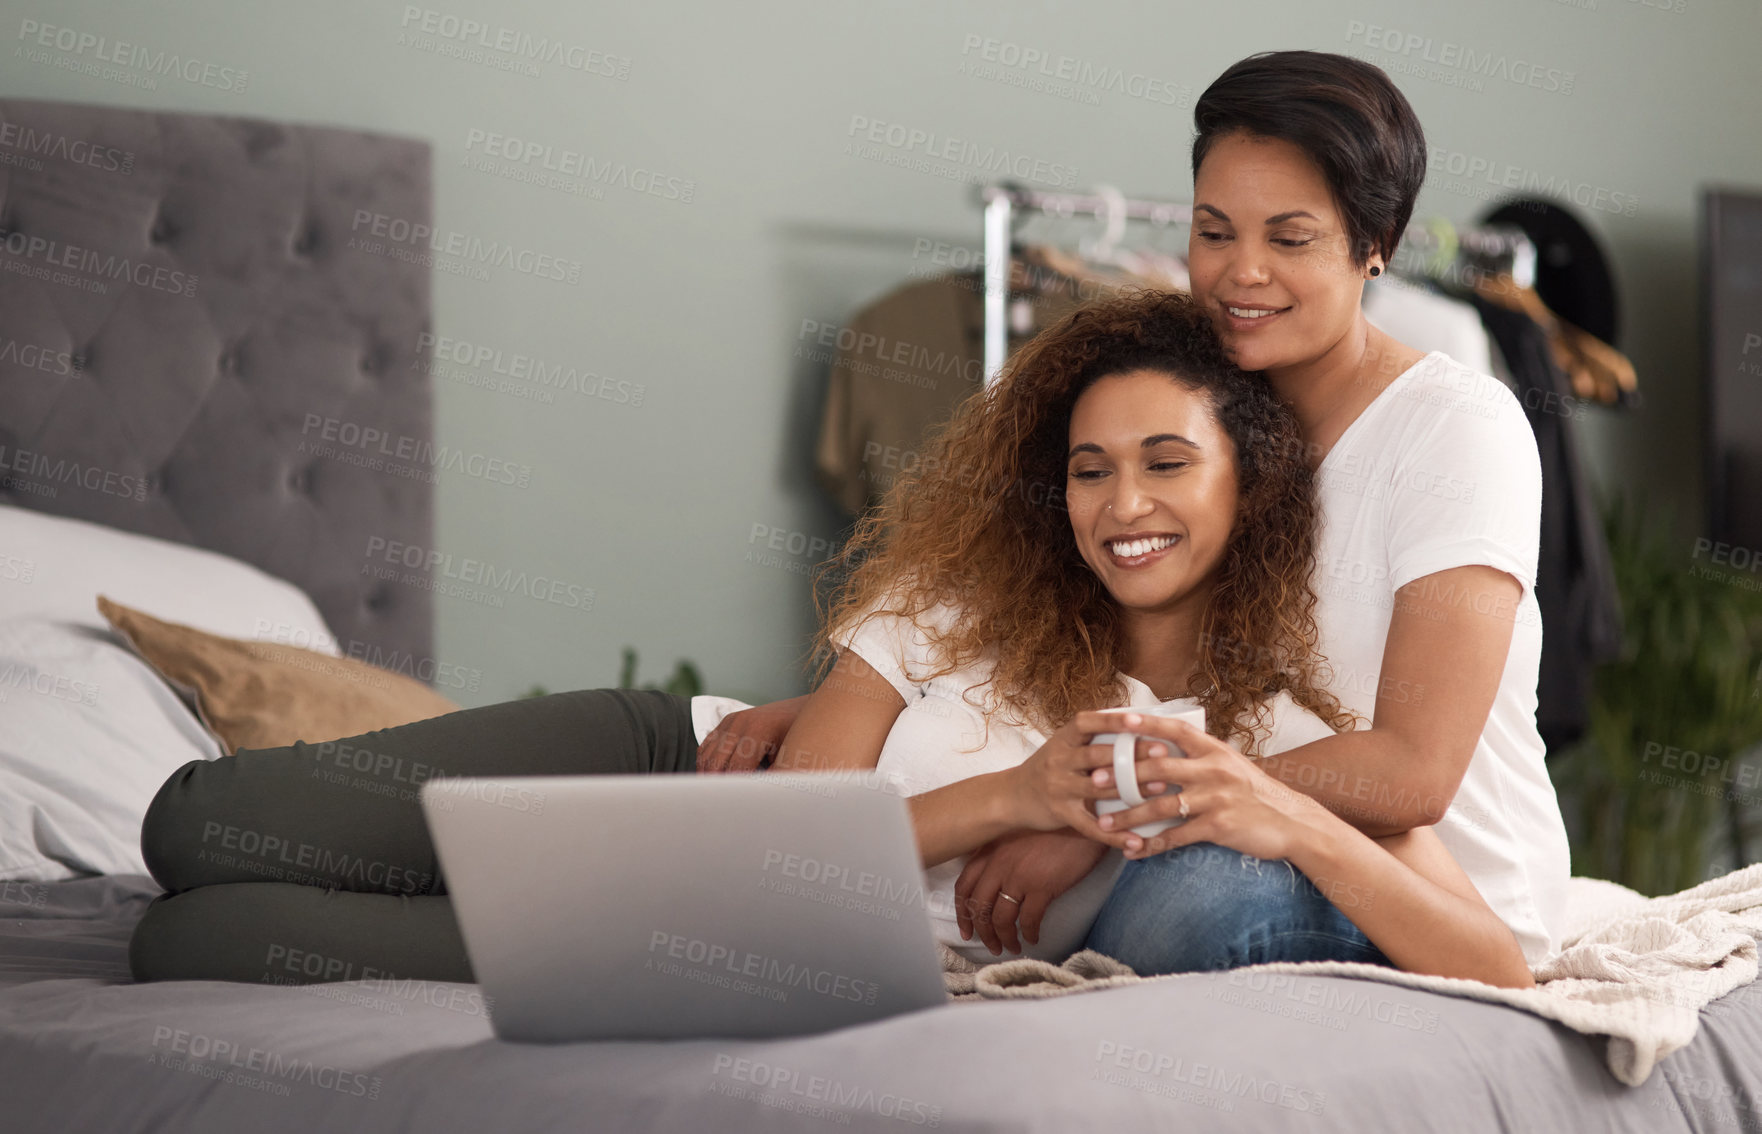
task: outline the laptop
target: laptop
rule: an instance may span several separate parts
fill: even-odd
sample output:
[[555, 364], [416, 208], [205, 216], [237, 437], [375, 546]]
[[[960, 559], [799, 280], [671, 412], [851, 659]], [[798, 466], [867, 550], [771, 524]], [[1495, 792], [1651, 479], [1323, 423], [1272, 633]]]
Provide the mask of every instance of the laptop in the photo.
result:
[[419, 795], [473, 969], [491, 1003], [492, 1028], [502, 1039], [532, 1042], [786, 1036], [820, 1032], [942, 1004], [947, 1000], [906, 801], [876, 773], [764, 774], [565, 776], [430, 779]]

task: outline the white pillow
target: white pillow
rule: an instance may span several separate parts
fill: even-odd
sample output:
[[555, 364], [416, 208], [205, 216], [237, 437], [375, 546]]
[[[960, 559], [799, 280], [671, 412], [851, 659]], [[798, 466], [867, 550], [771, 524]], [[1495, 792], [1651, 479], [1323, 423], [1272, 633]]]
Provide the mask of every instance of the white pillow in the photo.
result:
[[24, 618], [0, 621], [0, 793], [0, 880], [56, 881], [79, 873], [146, 874], [140, 851], [140, 829], [146, 809], [164, 781], [188, 760], [218, 758], [219, 746], [159, 676], [108, 632], [56, 619]]
[[81, 521], [0, 504], [0, 619], [33, 616], [57, 618], [101, 629], [108, 627], [95, 605], [99, 593], [160, 619], [188, 625], [223, 636], [255, 640], [273, 640], [337, 656], [337, 642], [309, 597], [296, 586], [225, 555]]

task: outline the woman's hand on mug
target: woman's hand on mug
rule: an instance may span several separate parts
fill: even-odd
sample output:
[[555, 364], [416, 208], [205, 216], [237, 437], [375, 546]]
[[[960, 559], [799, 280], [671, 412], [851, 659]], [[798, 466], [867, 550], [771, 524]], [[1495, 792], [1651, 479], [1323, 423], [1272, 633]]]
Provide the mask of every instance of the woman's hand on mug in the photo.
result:
[[1117, 729], [1118, 713], [1081, 713], [1056, 731], [1023, 763], [1002, 774], [1009, 787], [1010, 812], [1015, 826], [1038, 831], [1054, 831], [1067, 827], [1100, 841], [1104, 832], [1097, 826], [1090, 800], [1118, 798], [1111, 771], [1112, 748], [1088, 743], [1098, 733]]
[[[1138, 777], [1146, 803], [1100, 818], [1101, 840], [1120, 848], [1130, 860], [1198, 842], [1211, 842], [1260, 859], [1287, 859], [1296, 840], [1302, 839], [1318, 811], [1327, 814], [1315, 801], [1272, 778], [1235, 749], [1183, 721], [1143, 716], [1125, 727], [1140, 736]], [[1133, 826], [1168, 818], [1182, 818], [1186, 822], [1147, 839], [1130, 830]], [[1154, 755], [1158, 739], [1184, 752], [1186, 756]]]

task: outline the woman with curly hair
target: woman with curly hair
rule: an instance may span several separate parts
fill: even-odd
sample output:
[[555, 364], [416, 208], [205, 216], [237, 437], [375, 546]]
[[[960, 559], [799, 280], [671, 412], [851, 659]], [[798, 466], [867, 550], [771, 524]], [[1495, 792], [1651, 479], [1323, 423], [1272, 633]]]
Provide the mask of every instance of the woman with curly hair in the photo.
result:
[[[1316, 505], [1293, 418], [1264, 385], [1229, 363], [1203, 311], [1184, 295], [1141, 293], [1080, 311], [1024, 349], [995, 389], [965, 405], [917, 472], [902, 479], [847, 546], [849, 572], [824, 622], [823, 640], [836, 660], [801, 713], [772, 766], [793, 771], [877, 768], [908, 794], [932, 912], [944, 942], [979, 955], [959, 934], [952, 893], [963, 855], [1003, 835], [1070, 829], [1097, 841], [1111, 838], [1092, 801], [1117, 798], [1109, 748], [1089, 741], [1122, 725], [1119, 712], [1189, 698], [1205, 709], [1211, 736], [1187, 726], [1139, 747], [1147, 794], [1179, 793], [1186, 825], [1160, 837], [1205, 860], [1216, 914], [1185, 928], [1088, 934], [1099, 907], [1120, 901], [1119, 862], [1057, 898], [1036, 952], [1060, 956], [1087, 942], [1148, 974], [1273, 960], [1350, 959], [1516, 986], [1530, 981], [1515, 941], [1427, 829], [1376, 841], [1265, 775], [1251, 761], [1347, 728], [1354, 720], [1320, 684], [1311, 587]], [[353, 766], [457, 775], [692, 771], [704, 723], [687, 700], [654, 691], [592, 690], [466, 711], [333, 743], [252, 751], [179, 769], [156, 797], [143, 824], [143, 857], [165, 888], [136, 929], [130, 959], [137, 979], [261, 979], [270, 944], [410, 978], [470, 980], [470, 971], [415, 799], [316, 774], [331, 753], [368, 754]], [[266, 832], [386, 866], [384, 886], [314, 868], [298, 882], [268, 881], [252, 862], [204, 853], [207, 832], [231, 827]], [[1127, 833], [1123, 858], [1142, 859], [1151, 845]], [[1153, 723], [1128, 713], [1126, 728]]]
[[[1314, 580], [1316, 643], [1331, 665], [1326, 686], [1365, 726], [1318, 738], [1261, 761], [1261, 769], [1376, 839], [1431, 828], [1536, 965], [1558, 948], [1569, 875], [1568, 843], [1538, 723], [1538, 687], [1568, 688], [1572, 675], [1544, 672], [1537, 586], [1542, 483], [1535, 437], [1523, 407], [1502, 383], [1441, 353], [1415, 350], [1370, 325], [1361, 307], [1365, 283], [1388, 269], [1408, 224], [1428, 166], [1426, 139], [1411, 105], [1383, 71], [1358, 59], [1317, 51], [1280, 51], [1253, 55], [1228, 67], [1196, 100], [1191, 155], [1194, 218], [1187, 246], [1192, 295], [1214, 325], [1232, 363], [1258, 376], [1295, 416], [1320, 507]], [[1087, 875], [1101, 857], [1095, 840], [1070, 830], [1009, 836], [974, 852], [955, 888], [963, 924], [994, 950], [1036, 936], [1036, 912]], [[1153, 856], [1133, 865], [1094, 927], [1097, 941], [1190, 940], [1167, 929], [1217, 921], [1218, 866], [1195, 866], [1191, 850], [1153, 854], [1177, 846], [1184, 827], [1149, 842]], [[699, 766], [721, 768], [786, 736], [799, 701], [730, 713], [706, 739]], [[1107, 841], [1124, 848], [1124, 830], [1177, 812], [1179, 799], [1164, 795], [1118, 814]], [[1175, 741], [1175, 725], [1151, 719], [1144, 730]], [[1253, 666], [1262, 647], [1245, 634], [1237, 643]]]
[[1144, 972], [1196, 971], [1283, 960], [1358, 960], [1521, 987], [1532, 982], [1517, 942], [1427, 827], [1373, 840], [1253, 763], [1358, 723], [1327, 690], [1314, 617], [1315, 493], [1294, 417], [1261, 381], [1230, 364], [1202, 307], [1183, 294], [1143, 293], [1085, 307], [1023, 348], [993, 388], [969, 401], [851, 536], [842, 559], [853, 566], [823, 618], [822, 641], [837, 662], [801, 711], [778, 756], [779, 766], [878, 766], [908, 793], [942, 939], [959, 950], [966, 914], [952, 896], [966, 853], [1013, 833], [1067, 830], [1100, 842], [1120, 828], [1089, 810], [1094, 799], [1117, 799], [1109, 748], [1088, 743], [1120, 722], [1099, 709], [1186, 700], [1204, 709], [1208, 729], [1132, 716], [1127, 727], [1163, 725], [1171, 742], [1140, 741], [1140, 759], [1157, 773], [1145, 794], [1177, 793], [1184, 824], [1148, 842], [1130, 831], [1118, 836], [1130, 872], [1154, 851], [1181, 847], [1191, 918], [1177, 930], [1120, 913], [1089, 932], [1098, 907], [1134, 904], [1130, 875], [1098, 868], [1046, 908], [1022, 912], [1041, 928], [1030, 955], [1061, 958], [1083, 942]]

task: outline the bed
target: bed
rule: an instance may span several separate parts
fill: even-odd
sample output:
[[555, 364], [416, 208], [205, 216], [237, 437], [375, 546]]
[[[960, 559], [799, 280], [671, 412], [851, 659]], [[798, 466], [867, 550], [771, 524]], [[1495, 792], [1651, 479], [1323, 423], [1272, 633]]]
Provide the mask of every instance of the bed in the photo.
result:
[[[476, 986], [391, 980], [319, 984], [132, 983], [125, 953], [131, 929], [157, 891], [128, 839], [145, 799], [172, 767], [222, 753], [181, 691], [136, 657], [92, 607], [98, 592], [219, 636], [295, 646], [422, 675], [432, 654], [430, 594], [420, 573], [390, 581], [363, 570], [374, 547], [431, 545], [429, 482], [312, 453], [313, 417], [427, 439], [428, 269], [421, 258], [349, 249], [362, 215], [429, 225], [427, 146], [408, 139], [274, 123], [0, 101], [0, 124], [38, 142], [33, 168], [0, 165], [0, 446], [0, 713], [0, 1082], [0, 1126], [9, 1131], [894, 1130], [1567, 1130], [1664, 1131], [1762, 1127], [1762, 987], [1749, 983], [1706, 1005], [1697, 1037], [1632, 1088], [1610, 1075], [1598, 1040], [1510, 1007], [1343, 977], [1211, 974], [1032, 1002], [957, 1003], [823, 1035], [786, 1040], [513, 1045], [493, 1039], [489, 1005]], [[128, 260], [123, 279], [105, 277], [104, 258]]]
[[0, 1068], [8, 1131], [463, 1131], [931, 1129], [1064, 1132], [1083, 1129], [1249, 1131], [1681, 1131], [1755, 1127], [1762, 1078], [1762, 987], [1748, 984], [1705, 1009], [1699, 1036], [1637, 1088], [1617, 1084], [1586, 1037], [1507, 1007], [1335, 978], [1297, 978], [1279, 989], [1225, 973], [1039, 1002], [949, 1005], [831, 1034], [788, 1040], [512, 1046], [495, 1040], [475, 986], [368, 981], [300, 986], [128, 982], [126, 937], [157, 886], [144, 877], [108, 876], [46, 884], [12, 884], [0, 892]]

